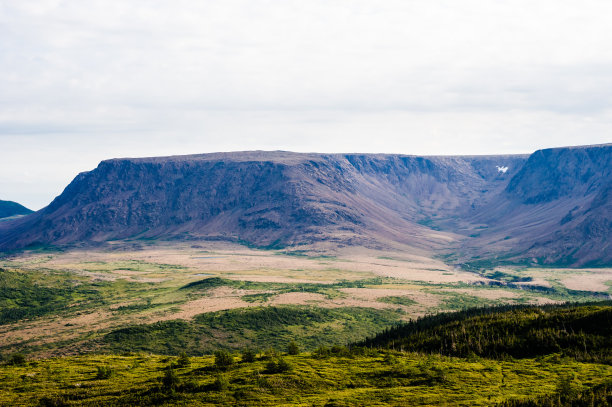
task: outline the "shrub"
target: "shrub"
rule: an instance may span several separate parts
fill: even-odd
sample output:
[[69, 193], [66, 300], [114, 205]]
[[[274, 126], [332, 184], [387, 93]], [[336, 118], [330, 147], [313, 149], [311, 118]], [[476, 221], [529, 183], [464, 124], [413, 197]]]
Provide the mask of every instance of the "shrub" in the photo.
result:
[[109, 366], [98, 366], [95, 378], [98, 379], [102, 380], [103, 379], [107, 379], [113, 376], [114, 374], [114, 370]]
[[330, 353], [334, 355], [343, 357], [347, 357], [351, 356], [351, 353], [349, 349], [345, 346], [333, 345], [330, 350]]
[[283, 373], [292, 370], [292, 366], [284, 359], [279, 357], [280, 358], [272, 359], [266, 363], [266, 373]]
[[229, 382], [226, 377], [220, 374], [218, 374], [215, 379], [212, 385], [213, 390], [222, 391], [227, 390], [229, 386]]
[[398, 361], [396, 356], [389, 353], [386, 353], [384, 356], [383, 360], [385, 364], [389, 365], [393, 365], [397, 364]]
[[273, 347], [269, 347], [265, 352], [264, 357], [267, 359], [271, 359], [279, 357], [279, 352], [275, 349]]
[[313, 352], [313, 356], [317, 358], [324, 358], [329, 356], [330, 354], [330, 349], [324, 346], [320, 346]]
[[229, 352], [223, 350], [219, 350], [215, 352], [215, 365], [218, 369], [225, 370], [232, 366], [234, 362], [234, 358], [233, 357]]
[[26, 361], [26, 359], [24, 355], [20, 353], [16, 353], [12, 355], [8, 359], [7, 363], [8, 365], [21, 366], [25, 365]]
[[179, 356], [176, 363], [177, 367], [181, 368], [190, 366], [190, 359], [185, 352], [181, 352], [179, 355]]
[[166, 373], [162, 379], [162, 386], [164, 390], [174, 391], [180, 384], [180, 379], [173, 368], [170, 366], [166, 369]]
[[61, 396], [49, 397], [51, 396], [44, 396], [39, 400], [38, 405], [42, 407], [62, 407], [67, 406], [69, 405], [65, 398]]
[[292, 340], [288, 345], [287, 349], [287, 353], [290, 355], [298, 355], [300, 352], [300, 350], [297, 344]]
[[256, 352], [250, 349], [250, 348], [246, 348], [242, 351], [241, 358], [242, 362], [249, 363], [251, 363], [255, 361], [256, 357]]

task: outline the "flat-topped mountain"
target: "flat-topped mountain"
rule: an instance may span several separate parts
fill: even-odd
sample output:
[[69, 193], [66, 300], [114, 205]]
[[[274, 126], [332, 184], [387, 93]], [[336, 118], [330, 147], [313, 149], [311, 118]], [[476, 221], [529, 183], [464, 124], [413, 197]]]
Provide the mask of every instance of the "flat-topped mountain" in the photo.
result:
[[510, 180], [503, 193], [497, 196], [487, 205], [474, 212], [470, 219], [473, 225], [482, 223], [486, 228], [472, 239], [462, 241], [470, 255], [477, 253], [486, 258], [503, 254], [504, 258], [546, 264], [587, 265], [612, 265], [612, 247], [609, 242], [612, 230], [612, 144], [602, 145], [547, 149], [536, 151]]
[[[605, 241], [610, 228], [610, 164], [612, 145], [565, 148], [538, 151], [532, 155], [488, 156], [419, 156], [372, 154], [325, 154], [257, 151], [165, 157], [116, 159], [104, 161], [94, 170], [80, 174], [49, 206], [31, 215], [0, 225], [0, 248], [6, 250], [23, 248], [35, 244], [66, 244], [134, 238], [191, 239], [223, 239], [246, 242], [259, 246], [296, 246], [324, 241], [342, 245], [359, 245], [371, 247], [411, 247], [417, 250], [456, 250], [464, 259], [473, 256], [500, 257], [514, 261], [532, 257], [541, 262], [563, 262], [570, 264], [612, 262], [612, 252]], [[588, 240], [572, 243], [575, 237]]]
[[0, 200], [0, 218], [6, 218], [15, 216], [20, 215], [26, 215], [32, 213], [33, 211], [16, 202], [10, 201], [6, 201]]

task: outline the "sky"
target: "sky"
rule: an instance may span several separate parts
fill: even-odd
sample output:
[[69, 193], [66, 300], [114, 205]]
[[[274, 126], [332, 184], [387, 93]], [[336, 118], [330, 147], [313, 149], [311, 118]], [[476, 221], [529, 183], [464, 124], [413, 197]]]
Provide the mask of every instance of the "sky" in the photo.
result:
[[306, 152], [374, 152], [429, 155], [530, 153], [540, 148], [612, 142], [612, 2], [588, 0], [417, 0], [220, 0], [87, 0], [0, 0], [0, 199], [17, 201], [35, 210], [48, 205], [79, 172], [93, 170], [103, 159], [244, 150], [286, 150]]

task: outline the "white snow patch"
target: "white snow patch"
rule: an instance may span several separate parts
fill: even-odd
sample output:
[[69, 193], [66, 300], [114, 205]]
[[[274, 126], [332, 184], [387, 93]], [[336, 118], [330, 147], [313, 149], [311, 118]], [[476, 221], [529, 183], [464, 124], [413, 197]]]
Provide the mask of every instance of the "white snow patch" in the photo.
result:
[[505, 166], [496, 166], [496, 167], [498, 171], [498, 172], [502, 173], [506, 173], [507, 172], [509, 167]]

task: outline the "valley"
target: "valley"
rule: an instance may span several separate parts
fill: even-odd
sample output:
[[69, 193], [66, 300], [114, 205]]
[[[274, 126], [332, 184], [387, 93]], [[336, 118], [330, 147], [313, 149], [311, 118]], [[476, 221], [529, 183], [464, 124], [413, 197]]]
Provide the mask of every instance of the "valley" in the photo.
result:
[[[33, 356], [75, 355], [88, 351], [109, 349], [104, 339], [107, 334], [127, 327], [165, 323], [176, 320], [191, 322], [207, 313], [218, 315], [238, 315], [247, 308], [256, 313], [271, 307], [323, 310], [329, 314], [317, 329], [298, 329], [296, 335], [313, 350], [316, 346], [344, 343], [400, 322], [430, 314], [474, 307], [508, 304], [552, 304], [567, 301], [591, 301], [607, 297], [612, 291], [612, 269], [564, 269], [521, 267], [499, 267], [479, 273], [463, 271], [436, 259], [407, 253], [353, 248], [338, 249], [332, 254], [256, 249], [237, 244], [218, 242], [180, 243], [148, 242], [111, 242], [104, 247], [61, 251], [32, 251], [6, 257], [0, 261], [4, 286], [14, 294], [5, 293], [0, 330], [0, 350], [6, 354], [25, 351]], [[230, 349], [250, 345], [263, 346], [263, 339], [222, 329], [212, 330], [200, 327], [206, 339], [192, 345], [192, 353], [203, 354], [219, 346]], [[344, 331], [321, 334], [335, 324], [345, 326]], [[291, 336], [274, 339], [278, 345], [284, 346]], [[42, 298], [39, 305], [32, 296], [32, 289]], [[152, 344], [139, 350], [161, 351]], [[114, 344], [114, 348], [126, 350], [130, 347]], [[358, 311], [364, 318], [350, 317]]]
[[612, 182], [612, 144], [540, 150], [530, 155], [431, 157], [375, 154], [313, 154], [262, 151], [105, 160], [94, 170], [79, 174], [49, 206], [33, 213], [11, 213], [0, 222], [0, 404], [60, 406], [81, 405], [301, 405], [332, 406], [375, 405], [604, 405], [612, 401], [610, 385], [612, 266], [610, 193]]

